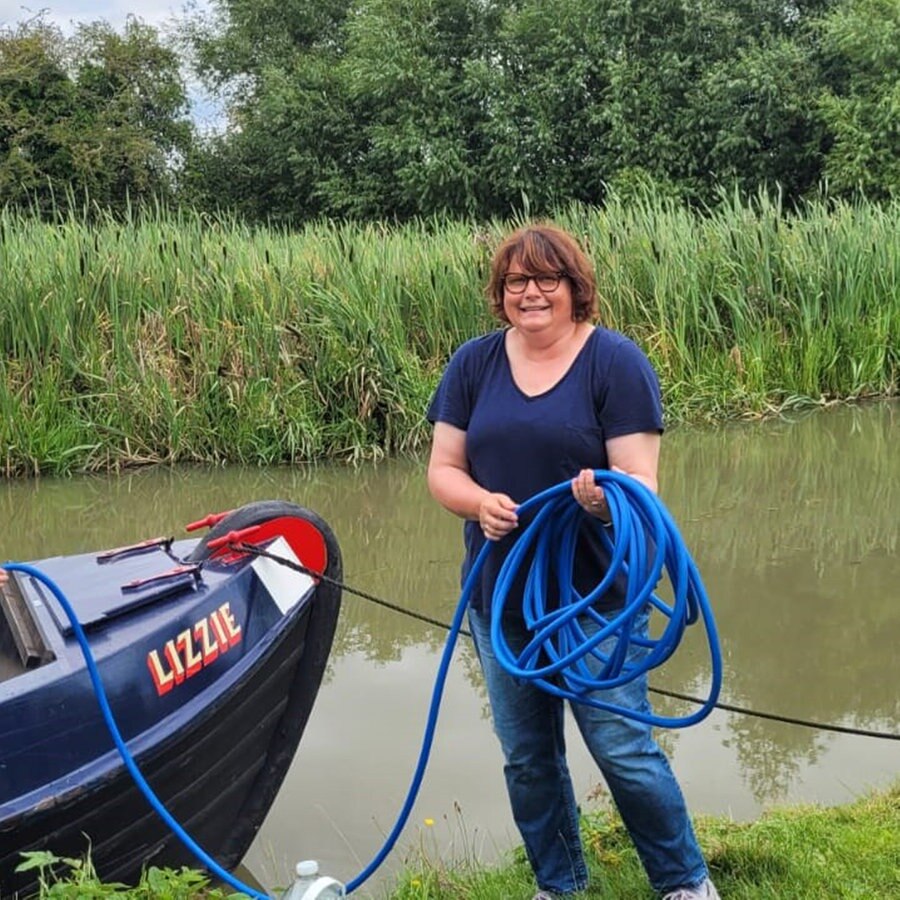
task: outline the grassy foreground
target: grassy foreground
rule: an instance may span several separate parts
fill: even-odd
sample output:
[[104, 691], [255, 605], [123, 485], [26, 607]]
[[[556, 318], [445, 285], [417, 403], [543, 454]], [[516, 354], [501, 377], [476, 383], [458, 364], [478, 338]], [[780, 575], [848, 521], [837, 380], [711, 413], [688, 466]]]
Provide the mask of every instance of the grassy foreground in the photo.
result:
[[[724, 900], [812, 900], [816, 898], [854, 898], [870, 900], [900, 897], [900, 784], [891, 790], [862, 798], [845, 807], [800, 806], [772, 810], [755, 822], [739, 824], [723, 818], [699, 818], [695, 824], [715, 881]], [[495, 870], [449, 870], [427, 860], [390, 896], [394, 900], [526, 900], [535, 889], [524, 855], [520, 852], [509, 866]], [[591, 874], [591, 887], [580, 897], [615, 900], [651, 900], [655, 895], [649, 886], [632, 845], [618, 817], [602, 811], [585, 817], [582, 826]]]
[[[771, 810], [755, 822], [738, 824], [723, 818], [699, 818], [695, 825], [720, 893], [727, 900], [807, 900], [838, 897], [842, 900], [896, 900], [900, 895], [900, 783], [890, 790], [871, 794], [848, 805], [836, 807], [800, 806]], [[449, 867], [423, 846], [394, 890], [384, 893], [385, 900], [525, 900], [536, 890], [522, 852], [513, 852], [507, 864], [487, 869], [469, 861]], [[587, 814], [582, 825], [591, 873], [591, 887], [581, 895], [586, 900], [650, 900], [654, 897], [623, 826], [616, 816], [604, 811]], [[71, 880], [47, 883], [42, 898], [121, 898], [125, 900], [178, 900], [197, 897], [219, 900], [230, 895], [210, 886], [200, 874], [185, 869], [178, 873], [152, 869], [138, 888], [129, 889], [99, 883], [88, 868], [82, 867]]]

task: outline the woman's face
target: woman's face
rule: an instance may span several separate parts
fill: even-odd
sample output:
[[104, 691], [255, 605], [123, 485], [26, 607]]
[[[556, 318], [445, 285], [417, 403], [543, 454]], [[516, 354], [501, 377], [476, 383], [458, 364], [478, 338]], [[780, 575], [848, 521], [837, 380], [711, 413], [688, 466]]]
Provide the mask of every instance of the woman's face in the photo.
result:
[[[505, 274], [503, 292], [503, 309], [511, 325], [523, 332], [539, 332], [565, 325], [571, 327], [573, 320], [573, 301], [571, 280], [557, 271], [532, 272], [522, 265], [518, 259], [512, 258]], [[527, 277], [524, 285], [520, 282]]]

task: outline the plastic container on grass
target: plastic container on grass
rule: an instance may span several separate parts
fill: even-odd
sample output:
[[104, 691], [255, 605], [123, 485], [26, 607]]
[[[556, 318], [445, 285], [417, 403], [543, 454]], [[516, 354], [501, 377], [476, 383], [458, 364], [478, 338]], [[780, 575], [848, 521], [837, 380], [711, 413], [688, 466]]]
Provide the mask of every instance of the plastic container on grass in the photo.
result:
[[319, 867], [316, 860], [306, 860], [296, 863], [296, 877], [292, 885], [282, 896], [281, 900], [335, 900], [346, 896], [343, 884], [330, 876], [324, 876], [319, 873]]

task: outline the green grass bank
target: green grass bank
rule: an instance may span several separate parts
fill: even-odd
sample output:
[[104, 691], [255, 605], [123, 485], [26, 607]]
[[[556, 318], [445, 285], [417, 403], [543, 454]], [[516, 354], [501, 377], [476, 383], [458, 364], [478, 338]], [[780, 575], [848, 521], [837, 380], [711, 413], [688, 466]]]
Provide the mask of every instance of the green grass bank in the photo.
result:
[[[0, 466], [6, 476], [105, 470], [158, 462], [282, 464], [327, 459], [350, 461], [420, 451], [430, 435], [423, 411], [449, 353], [463, 340], [493, 326], [483, 294], [492, 247], [515, 222], [424, 221], [398, 226], [320, 222], [295, 232], [255, 229], [186, 212], [145, 214], [128, 221], [63, 219], [49, 224], [0, 209]], [[651, 195], [599, 208], [576, 206], [560, 210], [555, 221], [579, 235], [596, 264], [602, 321], [638, 340], [660, 372], [669, 423], [764, 415], [786, 407], [897, 394], [900, 365], [900, 205], [820, 203], [791, 214], [765, 198], [751, 205], [728, 201], [704, 214]]]
[[[886, 900], [900, 896], [900, 785], [891, 790], [862, 798], [847, 806], [825, 808], [813, 806], [791, 807], [772, 810], [756, 821], [741, 824], [720, 818], [701, 818], [696, 822], [699, 837], [721, 896], [727, 900], [820, 900], [827, 897], [848, 900]], [[408, 874], [390, 900], [526, 900], [535, 889], [523, 853], [518, 853], [508, 866], [484, 871], [473, 866], [451, 871], [424, 856], [422, 866]], [[651, 900], [657, 895], [651, 890], [624, 827], [615, 815], [600, 811], [584, 818], [582, 827], [591, 873], [591, 887], [580, 895], [585, 900]]]
[[[890, 790], [866, 796], [846, 806], [828, 808], [808, 806], [773, 809], [751, 823], [736, 823], [722, 818], [700, 818], [695, 824], [721, 896], [730, 900], [893, 900], [900, 895], [900, 784]], [[504, 864], [483, 868], [474, 858], [448, 867], [424, 839], [396, 886], [372, 894], [385, 900], [526, 900], [535, 889], [523, 852], [515, 850]], [[583, 818], [582, 827], [591, 874], [591, 887], [580, 896], [587, 900], [651, 900], [655, 895], [647, 883], [634, 850], [619, 820], [609, 812], [594, 812]], [[238, 896], [210, 886], [198, 871], [184, 870], [178, 873], [151, 869], [137, 888], [101, 884], [84, 864], [64, 882], [48, 877], [41, 898], [148, 900], [186, 900], [203, 896], [212, 900]]]

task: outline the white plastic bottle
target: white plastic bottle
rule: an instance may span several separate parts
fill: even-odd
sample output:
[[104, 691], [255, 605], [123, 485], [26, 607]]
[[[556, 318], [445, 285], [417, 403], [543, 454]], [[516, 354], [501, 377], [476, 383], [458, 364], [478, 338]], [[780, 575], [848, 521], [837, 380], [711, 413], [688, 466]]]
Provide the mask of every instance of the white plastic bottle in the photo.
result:
[[282, 897], [282, 900], [335, 900], [346, 897], [344, 886], [334, 878], [320, 875], [317, 860], [307, 860], [296, 863], [296, 879]]

